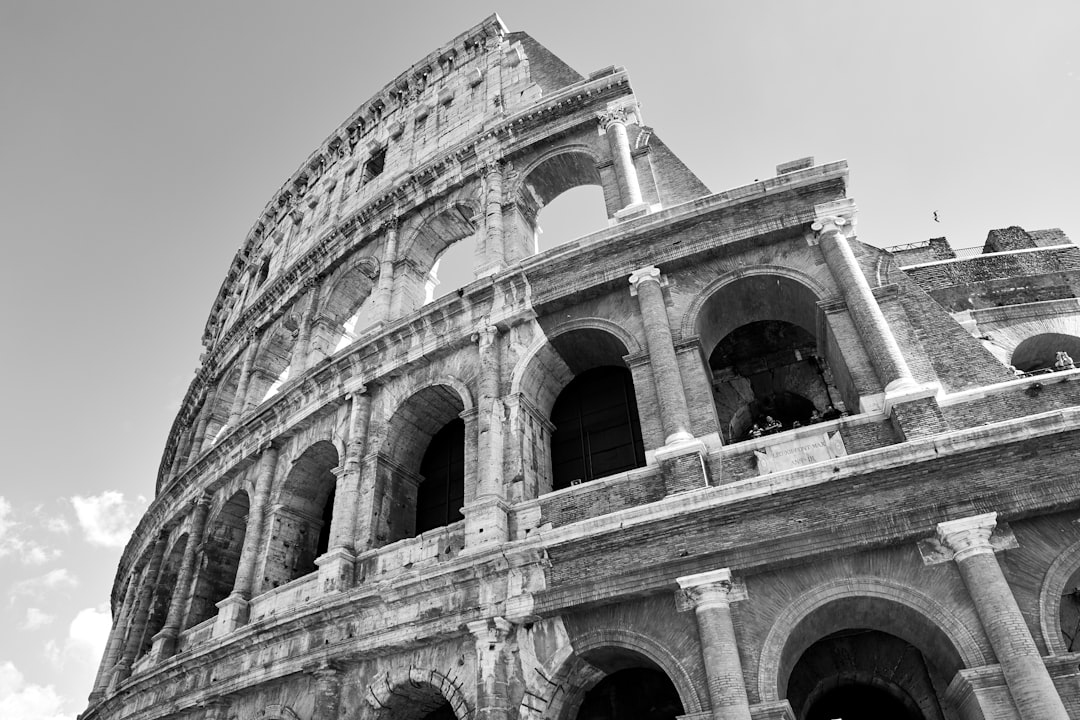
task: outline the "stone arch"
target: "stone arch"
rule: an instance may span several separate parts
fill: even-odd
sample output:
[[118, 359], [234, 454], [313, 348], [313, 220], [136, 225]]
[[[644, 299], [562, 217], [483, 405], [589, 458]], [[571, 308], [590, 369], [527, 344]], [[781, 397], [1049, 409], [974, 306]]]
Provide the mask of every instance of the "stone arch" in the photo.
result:
[[872, 576], [857, 576], [830, 580], [805, 592], [779, 613], [763, 642], [758, 667], [758, 693], [762, 702], [778, 701], [786, 690], [787, 679], [798, 658], [815, 641], [846, 626], [865, 626], [869, 612], [834, 614], [828, 628], [810, 626], [815, 613], [845, 601], [869, 601], [882, 611], [875, 618], [883, 621], [883, 627], [870, 628], [887, 632], [910, 643], [926, 655], [928, 660], [939, 663], [943, 672], [954, 672], [962, 667], [978, 667], [991, 662], [978, 639], [958, 616], [933, 598], [900, 582]]
[[289, 317], [281, 316], [264, 331], [254, 358], [248, 384], [246, 405], [256, 407], [264, 402], [288, 377], [284, 375], [290, 366], [292, 353], [296, 340], [296, 332]]
[[277, 493], [270, 520], [269, 543], [264, 569], [265, 589], [281, 585], [316, 571], [315, 559], [324, 552], [329, 535], [336, 485], [336, 473], [341, 455], [337, 446], [331, 440], [321, 439], [312, 443], [296, 458]]
[[[644, 634], [624, 629], [605, 628], [588, 631], [572, 640], [573, 650], [558, 654], [551, 664], [554, 670], [550, 675], [548, 696], [542, 699], [547, 704], [541, 716], [547, 720], [573, 720], [571, 714], [579, 705], [585, 694], [611, 672], [589, 661], [589, 656], [613, 651], [628, 651], [627, 656], [637, 655], [665, 674], [674, 686], [682, 704], [684, 716], [704, 711], [701, 698], [687, 669], [659, 642]], [[535, 709], [523, 705], [522, 718], [536, 717]]]
[[1055, 369], [1056, 352], [1063, 351], [1067, 353], [1075, 360], [1080, 360], [1080, 332], [1073, 334], [1054, 332], [1045, 332], [1026, 337], [1012, 348], [1008, 363], [1025, 372], [1031, 372], [1040, 370]]
[[312, 349], [323, 355], [333, 354], [346, 339], [348, 323], [353, 322], [352, 337], [356, 338], [356, 332], [371, 324], [377, 318], [357, 318], [363, 308], [370, 308], [373, 300], [373, 292], [379, 272], [379, 263], [371, 255], [351, 259], [338, 269], [326, 284], [313, 321], [312, 334]]
[[1047, 570], [1040, 588], [1039, 602], [1040, 614], [1040, 626], [1046, 648], [1049, 654], [1054, 655], [1068, 653], [1063, 636], [1060, 614], [1061, 610], [1061, 598], [1067, 582], [1080, 568], [1080, 540], [1065, 549], [1056, 557]]
[[[830, 407], [842, 408], [859, 400], [852, 390], [843, 358], [819, 307], [824, 292], [820, 284], [804, 273], [781, 266], [767, 266], [746, 271], [732, 271], [716, 279], [694, 298], [680, 325], [683, 338], [697, 337], [708, 364], [707, 377], [711, 377], [713, 402], [723, 438], [730, 443], [761, 434], [755, 427], [776, 430], [816, 421], [815, 411], [829, 419]], [[850, 389], [846, 395], [839, 388]]]
[[238, 389], [242, 359], [242, 352], [227, 369], [221, 374], [216, 386], [212, 402], [206, 410], [210, 413], [207, 423], [202, 447], [207, 450], [214, 445], [227, 427], [230, 413]]
[[484, 247], [482, 240], [484, 223], [483, 206], [475, 199], [459, 191], [452, 196], [428, 205], [408, 220], [402, 230], [397, 261], [409, 261], [395, 276], [399, 298], [399, 312], [409, 312], [430, 299], [427, 295], [440, 296], [446, 292], [435, 294], [434, 289], [439, 282], [435, 268], [437, 263], [450, 248], [460, 242], [471, 241], [472, 258], [470, 279], [452, 287], [444, 286], [443, 291], [451, 290], [469, 283], [482, 262]]
[[[463, 418], [473, 407], [472, 395], [463, 382], [453, 376], [442, 376], [419, 388], [411, 387], [409, 393], [399, 400], [395, 398], [388, 404], [394, 409], [385, 415], [386, 419], [378, 433], [375, 447], [374, 520], [374, 544], [378, 546], [416, 536], [418, 500], [424, 478], [421, 474], [422, 465], [431, 444], [445, 429], [463, 424]], [[467, 437], [459, 435], [463, 474], [458, 478], [463, 485], [458, 487], [465, 493], [475, 473], [475, 458], [466, 458]]]
[[473, 713], [466, 696], [455, 679], [435, 669], [410, 666], [407, 670], [401, 669], [379, 673], [367, 687], [364, 696], [368, 704], [385, 720], [421, 720], [430, 712], [445, 702], [449, 704], [458, 720], [471, 720]]
[[[990, 337], [983, 340], [983, 345], [1005, 365], [1011, 364], [1021, 368], [1014, 359], [1024, 365], [1024, 354], [1029, 350], [1034, 350], [1038, 347], [1033, 343], [1016, 357], [1018, 348], [1027, 341], [1043, 336], [1066, 336], [1071, 346], [1080, 336], [1080, 298], [1064, 298], [1056, 300], [1042, 301], [1013, 306], [980, 308], [971, 311], [971, 318], [975, 320], [977, 329], [973, 334], [980, 337]], [[1049, 348], [1048, 358], [1052, 364], [1055, 349], [1065, 349], [1076, 360], [1077, 356], [1068, 348]]]
[[[531, 159], [528, 165], [514, 176], [504, 195], [514, 205], [504, 218], [504, 224], [514, 228], [513, 236], [519, 238], [520, 246], [508, 248], [511, 258], [530, 255], [540, 250], [538, 229], [540, 216], [544, 209], [568, 191], [590, 186], [599, 188], [603, 195], [603, 214], [609, 220], [619, 208], [618, 198], [609, 197], [597, 166], [603, 161], [593, 148], [581, 143], [570, 143], [551, 148]], [[524, 246], [531, 241], [531, 246]]]
[[234, 490], [207, 519], [200, 560], [196, 573], [185, 627], [193, 626], [217, 615], [216, 603], [226, 598], [232, 591], [238, 569], [247, 527], [247, 519], [250, 508], [250, 497], [245, 488], [241, 487]]
[[[763, 276], [783, 278], [803, 285], [814, 297], [814, 303], [828, 297], [832, 294], [819, 281], [807, 274], [785, 266], [770, 264], [763, 264], [750, 268], [742, 268], [725, 273], [716, 278], [697, 293], [685, 312], [680, 326], [681, 338], [688, 338], [696, 335], [701, 337], [700, 328], [702, 317], [702, 311], [707, 302], [718, 292], [742, 279]], [[808, 322], [805, 329], [816, 333], [817, 322]], [[701, 345], [706, 346], [708, 341], [703, 336]], [[813, 310], [816, 316], [816, 306]]]
[[[521, 451], [515, 454], [514, 476], [522, 478], [525, 497], [536, 497], [561, 486], [555, 480], [561, 477], [567, 481], [591, 479], [644, 464], [643, 413], [635, 384], [638, 378], [627, 364], [626, 357], [639, 350], [640, 345], [634, 336], [611, 321], [601, 318], [583, 318], [557, 326], [550, 333], [541, 335], [523, 355], [513, 370], [511, 380], [511, 426], [520, 438]], [[626, 411], [623, 421], [614, 425], [611, 437], [614, 465], [602, 463], [596, 466], [596, 473], [588, 471], [595, 455], [584, 438], [591, 432], [583, 421], [579, 425], [582, 451], [571, 464], [561, 465], [555, 446], [565, 447], [564, 438], [555, 423], [553, 412], [561, 412], [567, 401], [591, 404], [600, 397], [588, 398], [589, 392], [579, 393], [580, 387], [574, 384], [577, 378], [588, 387], [585, 373], [602, 374], [601, 384], [594, 387], [595, 392], [608, 393], [602, 388], [610, 386], [611, 393], [602, 397], [617, 400]], [[567, 476], [557, 470], [561, 467], [574, 471]], [[563, 397], [564, 405], [556, 405]]]
[[173, 540], [164, 554], [157, 577], [147, 580], [155, 584], [151, 597], [150, 606], [139, 650], [136, 656], [141, 656], [150, 650], [154, 637], [164, 626], [167, 618], [183, 557], [189, 541], [189, 534], [185, 529]]

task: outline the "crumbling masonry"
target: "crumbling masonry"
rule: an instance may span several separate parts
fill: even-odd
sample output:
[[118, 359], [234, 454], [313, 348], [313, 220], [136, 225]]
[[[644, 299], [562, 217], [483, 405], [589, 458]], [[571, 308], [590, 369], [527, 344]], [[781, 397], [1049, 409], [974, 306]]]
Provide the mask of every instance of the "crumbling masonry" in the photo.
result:
[[[123, 554], [112, 593], [113, 628], [83, 720], [707, 720], [860, 717], [942, 720], [1080, 718], [1080, 483], [1080, 370], [1080, 251], [1059, 231], [992, 230], [982, 254], [960, 258], [943, 239], [883, 251], [858, 241], [845, 163], [789, 162], [772, 179], [712, 194], [644, 122], [625, 70], [613, 66], [582, 77], [525, 33], [508, 31], [494, 15], [414, 65], [365, 103], [311, 155], [266, 206], [228, 270], [203, 332], [205, 353], [167, 441], [152, 503]], [[537, 216], [562, 192], [585, 184], [601, 188], [609, 224], [597, 232], [537, 253]], [[475, 280], [448, 292], [436, 282], [445, 250], [470, 249]]]

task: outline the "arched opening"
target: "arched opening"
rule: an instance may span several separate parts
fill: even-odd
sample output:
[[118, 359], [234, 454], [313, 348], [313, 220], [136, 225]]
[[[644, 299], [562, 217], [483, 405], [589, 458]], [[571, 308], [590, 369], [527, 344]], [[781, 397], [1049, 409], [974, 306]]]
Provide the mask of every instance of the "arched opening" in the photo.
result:
[[[521, 184], [512, 215], [503, 219], [516, 229], [512, 236], [521, 238], [523, 246], [515, 252], [524, 256], [550, 248], [605, 227], [611, 214], [605, 201], [600, 175], [591, 156], [584, 152], [572, 149], [551, 155], [529, 170]], [[508, 248], [513, 256], [515, 248]], [[542, 214], [544, 225], [539, 222]]]
[[[369, 316], [373, 304], [372, 291], [379, 268], [372, 258], [363, 258], [338, 277], [322, 303], [312, 328], [311, 349], [319, 359], [334, 353], [351, 343], [356, 337], [357, 330], [364, 330], [377, 319]], [[361, 313], [365, 308], [369, 314]]]
[[295, 342], [295, 334], [285, 321], [279, 319], [270, 330], [265, 334], [254, 362], [249, 380], [248, 396], [256, 399], [256, 406], [272, 396], [288, 376], [292, 352]]
[[448, 423], [432, 437], [420, 465], [420, 482], [417, 494], [415, 533], [419, 534], [464, 519], [461, 509], [464, 503], [464, 455], [465, 423], [459, 418]]
[[237, 366], [239, 362], [234, 362], [232, 367], [223, 374], [217, 386], [210, 411], [203, 443], [203, 449], [207, 449], [213, 446], [227, 430], [228, 420], [238, 387], [240, 371]]
[[1080, 651], [1080, 567], [1067, 580], [1060, 599], [1059, 616], [1061, 633], [1066, 652], [1075, 652]]
[[589, 686], [581, 689], [577, 699], [568, 706], [567, 720], [672, 720], [684, 714], [684, 708], [677, 689], [671, 680], [660, 667], [644, 655], [621, 648], [601, 648], [586, 652], [582, 657], [588, 664], [603, 674]]
[[[799, 719], [806, 720], [940, 720], [942, 716], [938, 698], [921, 653], [911, 645], [889, 634], [871, 630], [856, 630], [833, 634], [817, 642], [806, 651], [794, 668], [788, 691], [788, 698]], [[931, 714], [925, 714], [920, 705], [925, 705]]]
[[1017, 346], [1011, 355], [1011, 363], [1014, 367], [1023, 372], [1034, 372], [1059, 369], [1055, 365], [1058, 352], [1066, 352], [1075, 362], [1080, 362], [1080, 337], [1061, 333], [1043, 333], [1026, 339]]
[[428, 274], [425, 284], [425, 304], [466, 286], [474, 279], [474, 267], [476, 252], [476, 237], [469, 237], [453, 243], [439, 255]]
[[629, 353], [626, 342], [634, 342], [630, 336], [619, 337], [619, 328], [579, 327], [554, 334], [529, 357], [514, 382], [514, 390], [521, 400], [514, 405], [515, 417], [513, 421], [521, 436], [520, 465], [513, 471], [522, 479], [523, 497], [534, 497], [575, 484], [645, 465], [643, 433], [632, 372], [624, 359]]
[[536, 252], [541, 252], [608, 227], [608, 217], [605, 209], [603, 189], [597, 185], [581, 185], [567, 190], [553, 199], [541, 209], [537, 216], [536, 227]]
[[465, 408], [461, 396], [453, 387], [440, 384], [427, 387], [413, 394], [398, 407], [387, 424], [385, 440], [377, 456], [375, 492], [376, 521], [375, 542], [380, 545], [415, 536], [422, 532], [447, 525], [460, 519], [468, 470], [465, 466], [465, 424], [459, 417]]
[[188, 539], [186, 532], [175, 542], [161, 565], [151, 598], [151, 602], [143, 635], [137, 657], [144, 655], [151, 647], [153, 643], [153, 638], [164, 626], [167, 619], [168, 613]]
[[339, 463], [338, 451], [329, 441], [319, 441], [310, 446], [295, 462], [286, 479], [279, 500], [274, 511], [270, 543], [264, 573], [266, 588], [275, 587], [316, 571], [315, 561], [328, 547], [336, 484], [335, 470]]
[[454, 704], [433, 684], [410, 677], [407, 681], [391, 687], [386, 680], [381, 683], [382, 687], [369, 688], [369, 692], [376, 700], [380, 708], [376, 715], [379, 720], [456, 720], [457, 716], [454, 710]]
[[202, 553], [202, 560], [195, 584], [189, 612], [184, 627], [192, 627], [218, 614], [216, 604], [229, 596], [233, 589], [243, 546], [249, 509], [249, 499], [246, 491], [240, 490], [233, 494], [208, 525]]
[[958, 652], [944, 633], [925, 616], [906, 605], [874, 597], [846, 597], [823, 605], [809, 613], [792, 631], [784, 648], [780, 666], [779, 688], [781, 697], [786, 697], [799, 720], [865, 719], [882, 720], [943, 720], [942, 704], [946, 688], [962, 665]]
[[448, 208], [426, 219], [416, 230], [409, 245], [401, 255], [412, 260], [416, 269], [396, 278], [400, 287], [398, 291], [402, 304], [399, 310], [406, 312], [462, 288], [475, 278], [478, 243], [482, 228], [475, 215], [474, 207], [463, 204], [453, 204]]
[[552, 409], [551, 421], [554, 426], [551, 443], [553, 489], [557, 490], [645, 465], [645, 457], [631, 374], [626, 367], [604, 365], [587, 370], [576, 376], [561, 392]]
[[829, 352], [829, 338], [818, 338], [819, 321], [816, 295], [803, 284], [782, 276], [756, 275], [738, 279], [720, 288], [703, 304], [697, 320], [697, 331], [708, 354], [713, 387], [713, 398], [724, 441], [729, 443], [840, 416], [846, 405], [840, 387], [850, 387], [845, 366], [838, 352]]

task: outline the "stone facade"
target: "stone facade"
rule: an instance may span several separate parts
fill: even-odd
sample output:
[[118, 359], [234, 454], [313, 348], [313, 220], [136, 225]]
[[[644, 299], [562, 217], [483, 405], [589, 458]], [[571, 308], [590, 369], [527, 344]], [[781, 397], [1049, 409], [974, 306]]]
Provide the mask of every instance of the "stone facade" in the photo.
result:
[[[368, 101], [321, 145], [267, 205], [229, 268], [204, 331], [205, 353], [167, 441], [152, 503], [123, 554], [112, 593], [113, 628], [83, 720], [331, 720], [548, 720], [842, 718], [874, 706], [878, 717], [940, 720], [1080, 718], [1080, 490], [1071, 476], [1080, 459], [1080, 373], [1057, 353], [1080, 357], [1080, 250], [1058, 231], [994, 230], [978, 257], [959, 257], [942, 238], [885, 252], [858, 241], [845, 163], [788, 162], [771, 180], [712, 194], [645, 124], [625, 71], [617, 66], [581, 76], [524, 33], [510, 32], [493, 16], [417, 63]], [[537, 254], [536, 218], [554, 197], [581, 184], [602, 188], [609, 227]], [[434, 291], [444, 251], [471, 248], [475, 281], [439, 297]]]

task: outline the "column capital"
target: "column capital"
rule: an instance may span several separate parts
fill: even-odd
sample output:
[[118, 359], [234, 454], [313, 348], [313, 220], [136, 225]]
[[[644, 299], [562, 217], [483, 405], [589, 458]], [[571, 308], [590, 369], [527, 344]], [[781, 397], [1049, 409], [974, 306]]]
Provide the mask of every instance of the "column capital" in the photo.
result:
[[498, 326], [492, 325], [482, 325], [472, 334], [472, 341], [477, 342], [481, 350], [490, 346], [495, 340], [499, 332]]
[[727, 606], [734, 602], [747, 599], [748, 595], [745, 586], [733, 579], [730, 568], [722, 568], [716, 570], [677, 578], [676, 581], [680, 587], [681, 594], [687, 605], [699, 609], [718, 606]]
[[343, 669], [339, 662], [325, 660], [303, 668], [302, 672], [314, 677], [318, 680], [323, 681], [331, 681], [339, 677]]
[[345, 398], [348, 400], [355, 400], [364, 395], [368, 394], [369, 389], [367, 384], [362, 384], [345, 394]]
[[997, 524], [997, 512], [992, 512], [940, 523], [937, 526], [937, 534], [942, 544], [954, 553], [954, 557], [957, 562], [978, 554], [993, 554], [994, 550], [990, 542], [990, 537]]
[[504, 642], [513, 625], [503, 617], [495, 617], [466, 623], [466, 627], [476, 639], [477, 643], [491, 645]]
[[495, 174], [501, 175], [505, 162], [500, 159], [494, 159], [483, 163], [479, 170], [481, 177], [487, 177], [488, 175]]
[[645, 281], [652, 280], [659, 284], [661, 276], [660, 270], [654, 266], [648, 266], [634, 271], [629, 277], [629, 283], [631, 287], [631, 294], [636, 295], [640, 284]]
[[842, 234], [842, 228], [849, 222], [844, 218], [840, 216], [825, 216], [817, 219], [811, 226], [812, 230], [820, 236], [833, 235]]
[[632, 106], [625, 105], [620, 107], [609, 108], [601, 112], [596, 113], [596, 117], [602, 129], [606, 131], [611, 125], [616, 124], [626, 125], [633, 122], [636, 118], [636, 109]]

